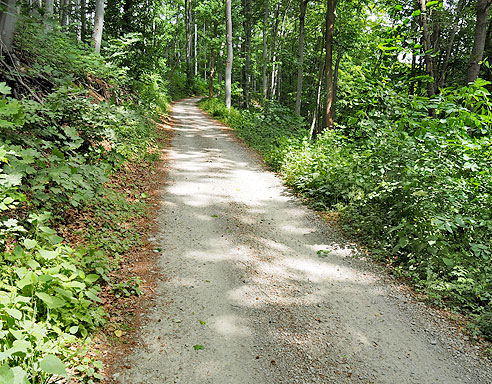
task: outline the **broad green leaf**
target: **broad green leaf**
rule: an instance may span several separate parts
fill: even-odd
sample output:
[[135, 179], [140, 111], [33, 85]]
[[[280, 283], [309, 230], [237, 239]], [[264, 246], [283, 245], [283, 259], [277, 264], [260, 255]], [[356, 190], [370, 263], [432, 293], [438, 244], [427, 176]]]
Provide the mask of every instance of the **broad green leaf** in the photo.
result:
[[14, 308], [4, 308], [4, 311], [9, 314], [9, 315], [15, 319], [20, 320], [22, 317], [22, 312]]
[[6, 364], [5, 364], [0, 367], [0, 383], [5, 384], [15, 384], [14, 380], [15, 378], [13, 370]]
[[51, 260], [55, 258], [59, 255], [59, 252], [57, 251], [51, 251], [43, 249], [40, 249], [38, 252], [39, 256], [46, 260]]
[[86, 283], [91, 284], [98, 280], [100, 277], [99, 275], [95, 274], [90, 274], [86, 276], [85, 281]]
[[28, 250], [32, 249], [37, 246], [37, 242], [36, 240], [28, 239], [24, 239], [23, 243], [24, 247]]
[[63, 363], [57, 356], [51, 355], [46, 355], [39, 363], [40, 368], [45, 372], [51, 374], [62, 376], [66, 376], [66, 371], [65, 367]]
[[43, 292], [36, 292], [35, 295], [45, 303], [48, 308], [53, 309], [62, 307], [66, 305], [66, 301], [56, 296], [53, 296]]

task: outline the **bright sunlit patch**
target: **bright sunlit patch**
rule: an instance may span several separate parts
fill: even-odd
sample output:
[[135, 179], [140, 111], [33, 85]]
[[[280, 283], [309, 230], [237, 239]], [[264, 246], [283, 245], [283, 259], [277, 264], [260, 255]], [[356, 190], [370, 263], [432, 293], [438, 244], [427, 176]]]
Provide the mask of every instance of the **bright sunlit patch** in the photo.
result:
[[217, 333], [228, 336], [241, 337], [246, 337], [251, 336], [252, 333], [249, 327], [241, 324], [244, 320], [238, 316], [232, 315], [224, 315], [218, 317], [213, 325]]

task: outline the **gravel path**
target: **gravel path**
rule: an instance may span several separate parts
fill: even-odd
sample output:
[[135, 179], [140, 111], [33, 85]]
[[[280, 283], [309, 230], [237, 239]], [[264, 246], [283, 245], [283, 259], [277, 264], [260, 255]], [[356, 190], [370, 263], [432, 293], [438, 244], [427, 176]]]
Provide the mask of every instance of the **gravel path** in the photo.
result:
[[175, 134], [170, 154], [170, 172], [158, 220], [160, 228], [155, 240], [156, 246], [162, 248], [161, 268], [166, 277], [159, 286], [154, 307], [141, 333], [140, 348], [135, 348], [125, 364], [127, 368], [115, 374], [114, 378], [125, 384], [176, 383], [258, 384], [269, 383], [363, 383], [414, 384], [492, 383], [492, 367], [478, 358], [475, 350], [453, 327], [431, 310], [416, 302], [370, 262], [353, 258], [357, 252], [318, 216], [293, 197], [274, 174], [263, 169], [259, 159], [235, 139], [229, 131], [203, 115], [196, 106], [196, 99], [188, 99], [174, 105]]

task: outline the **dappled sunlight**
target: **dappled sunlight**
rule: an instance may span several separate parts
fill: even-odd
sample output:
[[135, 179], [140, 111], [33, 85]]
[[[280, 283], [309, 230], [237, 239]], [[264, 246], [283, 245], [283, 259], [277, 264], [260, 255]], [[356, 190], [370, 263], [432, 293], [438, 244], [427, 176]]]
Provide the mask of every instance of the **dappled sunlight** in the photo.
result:
[[217, 317], [212, 325], [217, 333], [224, 335], [228, 337], [248, 337], [252, 335], [251, 329], [247, 325], [247, 320], [238, 316], [233, 315], [229, 314], [230, 315], [224, 315]]
[[368, 284], [367, 280], [361, 278], [360, 273], [353, 269], [344, 266], [316, 260], [298, 257], [296, 258], [290, 257], [279, 261], [280, 265], [292, 270], [300, 272], [304, 278], [314, 282], [321, 282], [327, 280], [344, 281], [362, 284]]

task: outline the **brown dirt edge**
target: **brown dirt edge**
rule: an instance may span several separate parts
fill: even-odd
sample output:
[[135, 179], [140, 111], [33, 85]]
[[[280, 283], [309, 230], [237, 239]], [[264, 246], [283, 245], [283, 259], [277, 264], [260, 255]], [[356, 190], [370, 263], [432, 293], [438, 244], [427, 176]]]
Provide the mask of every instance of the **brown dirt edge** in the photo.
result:
[[[141, 280], [141, 287], [142, 295], [118, 298], [105, 292], [105, 309], [109, 316], [109, 323], [94, 336], [94, 344], [91, 350], [91, 355], [103, 362], [102, 378], [101, 383], [108, 384], [114, 383], [113, 374], [120, 370], [126, 368], [121, 364], [136, 344], [138, 333], [145, 319], [145, 315], [152, 304], [157, 284], [163, 277], [158, 265], [159, 253], [154, 252], [154, 246], [148, 239], [158, 230], [155, 220], [161, 207], [161, 201], [162, 188], [166, 180], [168, 164], [168, 157], [166, 149], [170, 146], [173, 133], [172, 104], [170, 105], [169, 116], [156, 123], [159, 134], [159, 160], [150, 167], [145, 168], [138, 164], [132, 164], [129, 172], [134, 172], [140, 179], [147, 197], [148, 214], [143, 218], [138, 218], [128, 224], [136, 227], [141, 237], [143, 245], [133, 247], [125, 254], [120, 257], [119, 269], [113, 274], [121, 281], [126, 281], [129, 277], [138, 276]], [[122, 331], [121, 335], [115, 333], [116, 329]]]

